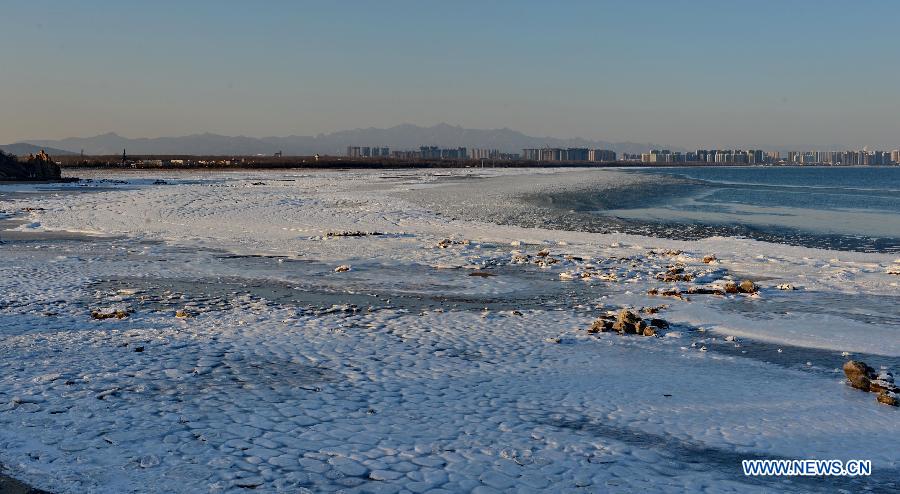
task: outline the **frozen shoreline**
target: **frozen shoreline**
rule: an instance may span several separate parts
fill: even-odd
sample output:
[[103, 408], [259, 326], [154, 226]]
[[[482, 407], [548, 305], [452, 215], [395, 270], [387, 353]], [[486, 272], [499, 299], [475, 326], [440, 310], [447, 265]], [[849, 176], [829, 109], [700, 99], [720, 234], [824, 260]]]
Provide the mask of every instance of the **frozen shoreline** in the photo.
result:
[[[890, 210], [864, 211], [865, 205], [860, 209], [793, 207], [787, 205], [745, 204], [739, 199], [742, 194], [761, 194], [751, 185], [710, 182], [650, 169], [635, 171], [599, 169], [559, 172], [551, 183], [531, 180], [527, 174], [485, 179], [472, 188], [461, 185], [439, 188], [437, 195], [414, 190], [402, 196], [453, 217], [518, 226], [602, 233], [618, 233], [691, 241], [714, 237], [736, 237], [753, 239], [762, 242], [836, 251], [898, 253], [898, 223]], [[718, 198], [710, 204], [707, 199], [710, 195]], [[891, 200], [886, 197], [880, 197], [881, 204]], [[884, 194], [896, 193], [885, 189]], [[853, 203], [845, 201], [844, 207]]]
[[[435, 205], [455, 203], [480, 210], [508, 205], [508, 214], [534, 214], [536, 207], [510, 200], [528, 184], [536, 191], [588, 184], [584, 177], [616, 187], [639, 185], [633, 175], [608, 170], [569, 173], [557, 170], [395, 171], [386, 172], [221, 173], [191, 177], [128, 173], [116, 177], [130, 182], [91, 194], [17, 195], [14, 208], [44, 207], [28, 212], [24, 232], [77, 231], [112, 236], [97, 242], [10, 242], [0, 246], [9, 262], [0, 267], [0, 326], [7, 328], [0, 346], [0, 460], [19, 478], [59, 493], [159, 489], [181, 492], [241, 491], [241, 483], [266, 491], [327, 490], [389, 491], [439, 488], [449, 491], [560, 486], [560, 490], [681, 490], [752, 491], [764, 486], [781, 490], [891, 489], [900, 465], [892, 438], [898, 431], [897, 412], [842, 384], [842, 375], [820, 365], [792, 367], [716, 351], [723, 334], [741, 336], [742, 344], [767, 341], [838, 354], [848, 350], [892, 360], [900, 356], [890, 303], [873, 323], [836, 315], [815, 319], [815, 293], [896, 298], [899, 278], [885, 273], [895, 260], [889, 255], [826, 251], [727, 238], [694, 242], [521, 227], [455, 219]], [[759, 482], [743, 478], [735, 461], [741, 457], [872, 458], [875, 478]], [[763, 288], [760, 297], [694, 298], [689, 302], [645, 296], [646, 288], [664, 285], [653, 276], [670, 262], [682, 262], [691, 270], [756, 278]], [[583, 332], [600, 308], [668, 304], [662, 316], [677, 325], [669, 338], [594, 337]], [[566, 261], [543, 270], [509, 265], [511, 250], [533, 253], [543, 248], [588, 259], [618, 259], [602, 264], [619, 282], [559, 282], [559, 273], [581, 270], [586, 262]], [[288, 300], [265, 290], [265, 283], [366, 294], [373, 309], [321, 311]], [[520, 316], [501, 303], [483, 312], [476, 305], [404, 305], [396, 294], [422, 299], [437, 292], [462, 300], [512, 300]], [[133, 314], [124, 320], [91, 321], [88, 312], [99, 307], [127, 307]], [[232, 276], [262, 284], [259, 291], [214, 288], [210, 281]], [[790, 303], [792, 295], [812, 306], [782, 314], [764, 304]], [[346, 230], [386, 234], [323, 239], [325, 233]], [[782, 293], [773, 286], [788, 281], [801, 289]], [[650, 254], [667, 248], [685, 251], [672, 257]], [[185, 307], [195, 317], [175, 319], [175, 308]], [[712, 252], [720, 259], [710, 267], [699, 260]], [[477, 269], [498, 274], [488, 278], [467, 276]], [[436, 248], [442, 238], [470, 241]], [[337, 264], [351, 264], [349, 273], [333, 273]], [[697, 352], [691, 341], [710, 346], [711, 352]], [[184, 282], [155, 288], [161, 279]], [[231, 258], [217, 252], [266, 257]], [[746, 312], [725, 311], [743, 303]], [[123, 278], [121, 285], [97, 283]]]

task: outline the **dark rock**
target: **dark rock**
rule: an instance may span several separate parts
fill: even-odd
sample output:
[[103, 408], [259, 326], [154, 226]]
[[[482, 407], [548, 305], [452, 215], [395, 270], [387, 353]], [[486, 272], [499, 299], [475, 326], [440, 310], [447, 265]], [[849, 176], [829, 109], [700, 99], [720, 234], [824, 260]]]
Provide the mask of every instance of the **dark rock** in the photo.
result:
[[627, 309], [622, 309], [624, 310], [620, 311], [617, 317], [617, 322], [637, 323], [642, 320], [639, 315], [632, 311]]
[[664, 305], [661, 306], [645, 307], [644, 306], [641, 310], [642, 313], [647, 314], [656, 314], [660, 312], [662, 310], [668, 308], [668, 306]]
[[893, 382], [888, 381], [876, 378], [871, 380], [869, 390], [872, 392], [882, 392], [886, 391], [889, 392], [896, 393], [900, 392], [900, 388], [893, 384]]
[[758, 288], [755, 283], [749, 280], [744, 280], [738, 285], [738, 289], [740, 293], [748, 294], [752, 294], [758, 292]]
[[871, 386], [871, 381], [875, 376], [874, 369], [862, 362], [851, 360], [843, 364], [843, 370], [848, 379], [850, 385], [855, 388], [865, 391], [869, 391]]
[[669, 265], [665, 273], [660, 273], [656, 275], [657, 279], [667, 282], [690, 281], [694, 279], [694, 275], [689, 273], [685, 273], [685, 269], [683, 265], [678, 264], [676, 265]]
[[688, 282], [694, 279], [693, 275], [689, 273], [660, 273], [655, 277], [659, 280], [666, 282], [677, 282], [681, 281]]
[[126, 311], [117, 309], [113, 311], [91, 311], [91, 317], [98, 320], [113, 319], [123, 319], [128, 317], [129, 313]]
[[642, 334], [647, 325], [640, 317], [639, 315], [632, 311], [624, 308], [618, 315], [616, 322], [612, 325], [612, 329], [622, 334]]
[[468, 274], [468, 276], [475, 277], [480, 277], [484, 278], [496, 276], [496, 274], [488, 272], [482, 271], [474, 271]]
[[682, 293], [676, 288], [666, 288], [661, 290], [656, 288], [654, 288], [647, 291], [647, 295], [662, 296], [672, 297], [678, 299], [687, 301], [688, 299], [682, 295]]
[[591, 326], [587, 331], [588, 333], [593, 334], [601, 332], [607, 332], [613, 330], [613, 322], [602, 318], [598, 318], [593, 322]]
[[632, 323], [622, 322], [618, 321], [613, 324], [612, 329], [617, 332], [621, 334], [635, 334], [637, 331], [636, 325]]
[[900, 393], [900, 387], [897, 387], [894, 383], [894, 375], [886, 371], [882, 371], [877, 373], [873, 372], [873, 374], [876, 374], [869, 386], [869, 391], [876, 393], [883, 391], [887, 391], [893, 393]]
[[326, 238], [341, 237], [353, 237], [374, 236], [385, 235], [381, 232], [373, 231], [374, 232], [358, 231], [339, 231], [337, 232], [327, 232], [325, 236]]
[[447, 248], [454, 245], [469, 245], [471, 241], [467, 240], [454, 240], [449, 238], [445, 238], [438, 242], [437, 247], [442, 249]]
[[724, 289], [725, 293], [731, 294], [735, 294], [739, 293], [739, 289], [737, 283], [736, 283], [732, 281], [729, 281], [725, 284]]
[[687, 293], [692, 294], [700, 294], [721, 295], [725, 295], [726, 292], [722, 290], [714, 288], [693, 286], [693, 287], [688, 288]]
[[900, 402], [894, 394], [886, 391], [882, 391], [877, 394], [876, 400], [880, 403], [896, 407], [900, 407]]
[[535, 260], [534, 263], [539, 266], [544, 267], [552, 265], [560, 262], [559, 259], [553, 257], [545, 256], [546, 257], [541, 257]]
[[655, 319], [651, 319], [649, 323], [650, 325], [660, 329], [668, 329], [670, 324], [666, 321], [662, 319], [654, 318]]
[[668, 327], [668, 323], [660, 319], [652, 319], [649, 324], [644, 320], [634, 311], [627, 309], [622, 309], [614, 319], [609, 315], [604, 315], [597, 318], [586, 332], [593, 334], [602, 332], [615, 331], [621, 334], [630, 334], [648, 336], [656, 336], [661, 329]]

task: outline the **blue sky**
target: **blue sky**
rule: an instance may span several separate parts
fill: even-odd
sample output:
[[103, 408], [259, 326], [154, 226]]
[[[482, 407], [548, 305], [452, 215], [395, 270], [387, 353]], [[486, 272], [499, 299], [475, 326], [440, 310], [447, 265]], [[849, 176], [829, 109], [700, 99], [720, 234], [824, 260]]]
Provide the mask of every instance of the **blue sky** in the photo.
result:
[[155, 2], [81, 0], [3, 2], [0, 22], [0, 141], [92, 135], [110, 130], [134, 138], [206, 132], [252, 136], [306, 134], [369, 126], [384, 127], [406, 122], [425, 125], [442, 122], [480, 128], [508, 127], [537, 135], [637, 141], [692, 147], [779, 147], [797, 145], [897, 148], [900, 144], [900, 2], [886, 1], [642, 1], [638, 2], [420, 1], [233, 2], [229, 1]]

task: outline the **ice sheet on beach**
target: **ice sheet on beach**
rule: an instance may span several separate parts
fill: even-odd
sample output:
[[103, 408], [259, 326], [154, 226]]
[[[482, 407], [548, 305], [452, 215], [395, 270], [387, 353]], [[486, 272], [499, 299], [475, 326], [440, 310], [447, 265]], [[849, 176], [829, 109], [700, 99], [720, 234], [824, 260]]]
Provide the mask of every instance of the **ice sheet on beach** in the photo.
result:
[[[90, 242], [7, 243], [0, 247], [0, 462], [18, 477], [54, 492], [148, 492], [299, 491], [484, 490], [631, 491], [827, 491], [892, 486], [900, 469], [894, 438], [900, 433], [896, 410], [876, 404], [872, 396], [849, 388], [832, 368], [796, 368], [691, 345], [722, 333], [742, 336], [744, 346], [767, 341], [804, 348], [898, 357], [894, 308], [850, 315], [850, 306], [867, 307], [898, 293], [898, 277], [886, 273], [897, 256], [826, 251], [729, 238], [712, 238], [694, 242], [516, 226], [451, 215], [436, 205], [455, 200], [458, 208], [529, 216], [536, 206], [516, 201], [516, 194], [583, 184], [629, 187], [642, 178], [615, 171], [561, 172], [488, 170], [382, 172], [122, 174], [129, 184], [109, 184], [89, 194], [17, 196], [2, 207], [45, 231], [64, 230], [105, 234]], [[689, 303], [646, 296], [647, 289], [661, 284], [645, 266], [679, 262], [700, 267], [705, 254], [717, 254], [715, 269], [757, 280], [763, 291], [757, 298], [696, 296]], [[872, 458], [877, 476], [870, 480], [763, 482], [738, 475], [740, 458]], [[584, 333], [599, 308], [668, 303], [667, 320], [686, 323], [667, 338], [593, 337]], [[562, 270], [611, 259], [635, 275], [620, 282], [559, 281]], [[580, 257], [580, 264], [540, 268], [509, 264], [514, 251], [534, 253], [543, 250]], [[332, 307], [318, 294], [342, 292], [347, 301], [365, 300], [380, 307]], [[403, 302], [399, 297], [451, 296], [458, 306]], [[124, 319], [92, 320], [92, 309], [129, 311]], [[807, 305], [786, 315], [780, 305], [802, 300]], [[798, 294], [775, 292], [781, 282], [799, 286]], [[842, 295], [849, 300], [846, 314], [833, 314]], [[377, 232], [381, 235], [327, 236], [345, 231]], [[292, 289], [318, 295], [291, 302]], [[468, 276], [483, 269], [497, 276]]]

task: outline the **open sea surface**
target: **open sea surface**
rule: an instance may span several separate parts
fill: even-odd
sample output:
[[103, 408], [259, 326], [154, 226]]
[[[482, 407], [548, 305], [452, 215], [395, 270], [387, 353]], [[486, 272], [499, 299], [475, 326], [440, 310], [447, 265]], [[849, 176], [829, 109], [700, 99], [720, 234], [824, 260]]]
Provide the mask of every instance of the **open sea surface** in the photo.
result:
[[884, 252], [900, 252], [900, 167], [688, 167], [641, 169], [632, 173], [650, 173], [690, 180], [673, 186], [678, 190], [654, 195], [640, 204], [626, 203], [621, 208], [611, 207], [592, 212], [632, 223], [667, 225], [668, 230], [674, 225], [704, 228], [709, 234], [736, 235], [789, 244], [845, 250]]

